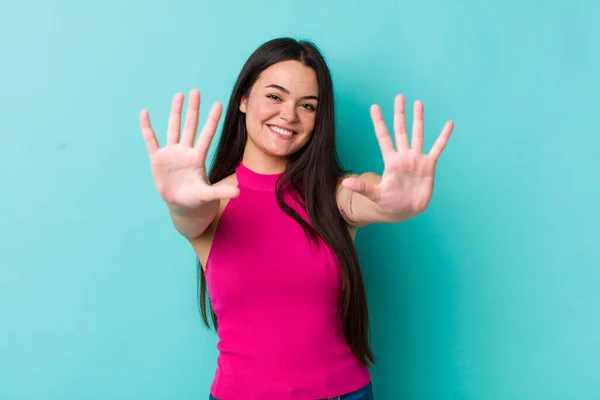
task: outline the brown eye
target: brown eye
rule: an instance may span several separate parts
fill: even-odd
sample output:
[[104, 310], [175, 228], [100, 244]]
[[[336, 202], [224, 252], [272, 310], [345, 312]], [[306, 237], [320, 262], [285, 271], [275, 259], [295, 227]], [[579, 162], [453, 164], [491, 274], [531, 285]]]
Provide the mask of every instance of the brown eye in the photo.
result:
[[265, 97], [269, 98], [273, 100], [280, 101], [281, 101], [280, 97], [274, 94], [270, 94]]

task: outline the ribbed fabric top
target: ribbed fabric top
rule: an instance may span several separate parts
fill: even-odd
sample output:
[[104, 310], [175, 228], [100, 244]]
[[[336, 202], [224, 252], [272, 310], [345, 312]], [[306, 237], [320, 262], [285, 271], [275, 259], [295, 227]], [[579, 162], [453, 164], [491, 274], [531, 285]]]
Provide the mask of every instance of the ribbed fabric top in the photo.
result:
[[[333, 397], [354, 391], [368, 384], [370, 377], [368, 369], [360, 364], [348, 346], [337, 317], [338, 297], [341, 289], [340, 268], [332, 251], [322, 240], [318, 247], [309, 243], [301, 226], [278, 207], [275, 193], [276, 183], [281, 174], [257, 174], [241, 164], [235, 169], [241, 196], [230, 200], [219, 221], [206, 266], [206, 272], [209, 294], [218, 319], [219, 355], [211, 392], [216, 397], [223, 400], [312, 400]], [[307, 213], [299, 207], [293, 206], [307, 222]]]

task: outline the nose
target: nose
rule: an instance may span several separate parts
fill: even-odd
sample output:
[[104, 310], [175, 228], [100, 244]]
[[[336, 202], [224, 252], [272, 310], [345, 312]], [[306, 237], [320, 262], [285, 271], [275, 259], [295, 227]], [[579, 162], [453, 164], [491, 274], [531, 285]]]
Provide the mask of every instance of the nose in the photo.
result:
[[292, 103], [288, 103], [283, 105], [281, 110], [280, 111], [280, 115], [285, 121], [290, 122], [294, 122], [296, 121], [298, 117], [296, 105]]

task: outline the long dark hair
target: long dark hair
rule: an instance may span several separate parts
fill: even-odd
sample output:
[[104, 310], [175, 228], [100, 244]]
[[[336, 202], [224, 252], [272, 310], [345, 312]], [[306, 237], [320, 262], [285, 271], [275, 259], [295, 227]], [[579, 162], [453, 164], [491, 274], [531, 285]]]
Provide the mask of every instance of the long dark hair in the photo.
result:
[[[233, 90], [225, 116], [222, 133], [208, 177], [213, 184], [233, 174], [242, 159], [247, 138], [245, 115], [238, 109], [243, 96], [247, 96], [262, 71], [279, 62], [295, 59], [316, 72], [319, 89], [319, 102], [314, 129], [309, 142], [288, 160], [287, 166], [278, 184], [276, 194], [278, 203], [282, 210], [300, 224], [310, 239], [317, 242], [320, 237], [328, 244], [335, 254], [341, 266], [342, 283], [338, 309], [347, 342], [357, 358], [363, 365], [368, 366], [375, 361], [370, 345], [368, 309], [363, 279], [353, 241], [345, 221], [338, 210], [336, 199], [336, 190], [341, 178], [347, 173], [342, 168], [336, 151], [334, 101], [332, 79], [327, 65], [318, 48], [310, 41], [300, 41], [290, 38], [277, 38], [264, 43], [249, 57], [242, 69]], [[200, 278], [200, 309], [205, 325], [210, 328], [207, 310], [208, 301], [213, 324], [217, 328], [218, 322], [207, 292], [206, 278], [202, 266], [198, 263]], [[294, 197], [307, 211], [310, 223], [307, 222], [282, 200], [282, 187], [286, 184], [293, 188]]]

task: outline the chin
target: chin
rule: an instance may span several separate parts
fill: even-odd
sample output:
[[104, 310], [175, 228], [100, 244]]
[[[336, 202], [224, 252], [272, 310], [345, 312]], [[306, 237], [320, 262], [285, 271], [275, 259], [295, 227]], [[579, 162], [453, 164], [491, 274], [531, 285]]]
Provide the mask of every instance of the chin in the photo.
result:
[[263, 150], [270, 155], [280, 157], [287, 157], [291, 156], [301, 150], [307, 145], [307, 141], [303, 141], [299, 143], [289, 143], [285, 144], [269, 142], [268, 141], [261, 146]]
[[283, 158], [287, 158], [291, 156], [301, 149], [282, 150], [280, 149], [266, 149], [265, 152], [270, 156]]

